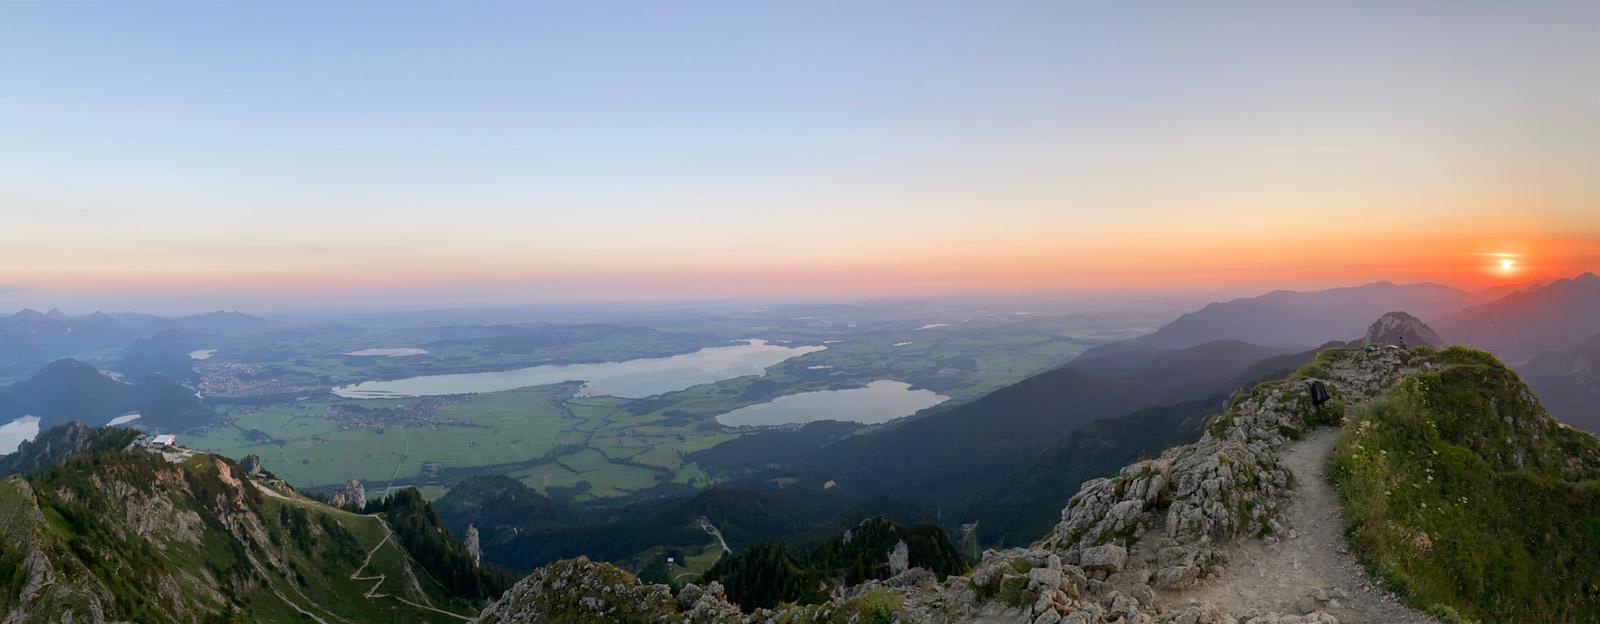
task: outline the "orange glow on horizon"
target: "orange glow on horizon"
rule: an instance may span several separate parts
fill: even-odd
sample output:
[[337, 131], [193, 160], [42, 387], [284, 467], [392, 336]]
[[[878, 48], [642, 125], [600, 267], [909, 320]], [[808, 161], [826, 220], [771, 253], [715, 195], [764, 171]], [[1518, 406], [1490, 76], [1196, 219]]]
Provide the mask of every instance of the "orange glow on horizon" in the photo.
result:
[[1068, 243], [1033, 240], [1004, 249], [932, 245], [891, 253], [764, 259], [717, 263], [689, 256], [640, 263], [630, 258], [553, 260], [516, 254], [366, 256], [359, 262], [243, 263], [149, 264], [127, 263], [117, 266], [56, 266], [28, 275], [0, 266], [0, 283], [60, 292], [134, 294], [447, 292], [472, 289], [505, 289], [508, 295], [577, 299], [642, 299], [759, 296], [898, 296], [959, 292], [1092, 291], [1188, 291], [1224, 288], [1313, 289], [1386, 280], [1399, 283], [1432, 281], [1471, 290], [1600, 270], [1600, 240], [1528, 235], [1513, 239], [1466, 236], [1383, 236], [1303, 234], [1241, 237], [1231, 240], [1161, 237], [1084, 239]]

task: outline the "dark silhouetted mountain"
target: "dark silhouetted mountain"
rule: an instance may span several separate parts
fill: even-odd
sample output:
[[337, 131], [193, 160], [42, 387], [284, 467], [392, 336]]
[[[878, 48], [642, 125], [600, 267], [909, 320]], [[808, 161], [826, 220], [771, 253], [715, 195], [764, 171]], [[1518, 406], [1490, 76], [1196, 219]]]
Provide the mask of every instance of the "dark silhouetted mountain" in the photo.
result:
[[1140, 408], [1229, 393], [1236, 388], [1236, 377], [1265, 360], [1286, 354], [1287, 349], [1258, 346], [1237, 341], [1220, 341], [1182, 349], [1161, 349], [1145, 345], [1100, 347], [1063, 367], [1040, 374], [966, 404], [918, 418], [897, 427], [847, 438], [821, 449], [811, 460], [811, 465], [835, 475], [840, 486], [857, 491], [930, 496], [937, 500], [957, 501], [986, 488], [1035, 460], [1040, 453], [1068, 432], [1095, 420], [1124, 415]]
[[1361, 335], [1373, 319], [1389, 311], [1402, 310], [1421, 318], [1436, 318], [1485, 300], [1485, 296], [1430, 283], [1398, 285], [1387, 282], [1378, 282], [1361, 286], [1307, 292], [1276, 291], [1255, 297], [1211, 304], [1198, 311], [1184, 315], [1151, 334], [1131, 341], [1137, 344], [1171, 348], [1181, 348], [1218, 340], [1231, 339], [1260, 344], [1308, 348], [1334, 340], [1345, 340]]
[[137, 335], [133, 329], [100, 312], [78, 317], [69, 317], [58, 310], [43, 313], [30, 309], [26, 309], [0, 319], [0, 366], [43, 362], [64, 356], [120, 347], [132, 340]]
[[216, 311], [201, 314], [173, 317], [167, 317], [138, 313], [118, 313], [112, 316], [125, 325], [136, 330], [140, 335], [149, 336], [164, 330], [175, 329], [200, 334], [214, 334], [259, 331], [282, 327], [280, 323], [235, 311]]
[[122, 359], [113, 367], [129, 379], [140, 381], [163, 379], [182, 381], [194, 381], [198, 376], [194, 368], [194, 362], [189, 353], [204, 346], [204, 337], [186, 330], [165, 329], [152, 336], [137, 340], [123, 350]]
[[1600, 434], [1600, 333], [1572, 348], [1538, 355], [1517, 371], [1539, 398], [1551, 415], [1575, 427]]
[[1125, 416], [1094, 421], [1070, 433], [1041, 454], [1031, 465], [1007, 478], [989, 491], [975, 498], [960, 517], [961, 521], [976, 522], [979, 540], [985, 545], [1004, 546], [1026, 545], [1049, 531], [1060, 519], [1060, 511], [1085, 480], [1113, 475], [1130, 462], [1157, 455], [1166, 448], [1198, 439], [1207, 418], [1221, 410], [1223, 397], [1218, 396], [1168, 405], [1141, 409]]
[[102, 374], [91, 365], [72, 359], [63, 359], [52, 362], [27, 379], [0, 390], [0, 419], [7, 420], [28, 415], [39, 417], [42, 430], [75, 421], [101, 425], [118, 416], [135, 412], [141, 414], [140, 424], [146, 428], [169, 431], [179, 431], [211, 422], [215, 415], [200, 403], [191, 390], [172, 382], [160, 381], [135, 385], [114, 380]]
[[[1060, 518], [1060, 511], [1085, 480], [1111, 476], [1127, 464], [1158, 455], [1167, 448], [1197, 440], [1207, 419], [1223, 410], [1227, 395], [1219, 394], [1204, 398], [1140, 409], [1128, 415], [1094, 421], [1071, 432], [1042, 453], [1036, 461], [974, 498], [957, 520], [977, 523], [978, 538], [984, 545], [1023, 546], [1049, 530]], [[1236, 389], [1248, 388], [1263, 381], [1286, 378], [1315, 358], [1320, 349], [1271, 357], [1254, 363], [1224, 385]]]
[[1520, 362], [1540, 353], [1567, 349], [1600, 332], [1600, 276], [1586, 273], [1575, 278], [1558, 280], [1542, 286], [1533, 286], [1490, 302], [1468, 308], [1439, 319], [1431, 323], [1446, 340], [1487, 350], [1510, 362]]
[[274, 328], [278, 323], [236, 311], [216, 311], [202, 314], [186, 316], [172, 319], [173, 327], [195, 333], [219, 333], [256, 331]]

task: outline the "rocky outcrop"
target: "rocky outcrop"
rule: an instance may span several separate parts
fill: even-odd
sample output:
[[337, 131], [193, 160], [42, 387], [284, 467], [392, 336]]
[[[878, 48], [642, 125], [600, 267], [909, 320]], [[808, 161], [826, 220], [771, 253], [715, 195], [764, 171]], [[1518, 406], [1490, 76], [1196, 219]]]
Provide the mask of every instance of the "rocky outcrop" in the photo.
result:
[[465, 545], [470, 556], [471, 556], [474, 566], [480, 566], [482, 555], [480, 535], [478, 530], [475, 525], [469, 525], [466, 534]]
[[[1294, 490], [1293, 476], [1280, 462], [1279, 451], [1313, 427], [1340, 422], [1347, 404], [1367, 401], [1403, 377], [1434, 367], [1428, 358], [1403, 349], [1348, 350], [1329, 350], [1293, 380], [1260, 384], [1211, 421], [1199, 442], [1169, 449], [1161, 457], [1127, 466], [1117, 476], [1086, 482], [1063, 510], [1061, 522], [1039, 545], [1104, 580], [1114, 574], [1144, 580], [1157, 590], [1182, 589], [1196, 584], [1226, 560], [1219, 545], [1241, 539], [1279, 540], [1292, 531], [1281, 516]], [[1334, 398], [1320, 407], [1313, 403], [1309, 387], [1313, 381], [1322, 381]]]
[[894, 549], [888, 555], [888, 565], [892, 575], [899, 575], [905, 572], [909, 569], [909, 548], [905, 541], [901, 540], [896, 542]]
[[259, 455], [251, 454], [244, 457], [239, 460], [239, 465], [242, 471], [249, 477], [258, 477], [263, 475], [263, 466], [262, 461]]
[[694, 585], [686, 586], [675, 598], [666, 585], [646, 585], [617, 567], [581, 558], [559, 562], [539, 569], [518, 583], [472, 621], [476, 624], [517, 624], [553, 621], [580, 623], [627, 622], [650, 623], [683, 622], [706, 623], [739, 621], [739, 610], [723, 597], [721, 586], [715, 584], [703, 589]]
[[360, 511], [365, 508], [367, 499], [363, 484], [357, 480], [349, 480], [344, 487], [334, 491], [329, 498], [329, 504], [339, 508]]
[[1418, 318], [1404, 312], [1397, 311], [1386, 313], [1370, 326], [1359, 344], [1368, 345], [1426, 346], [1434, 348], [1442, 348], [1446, 344], [1435, 331]]

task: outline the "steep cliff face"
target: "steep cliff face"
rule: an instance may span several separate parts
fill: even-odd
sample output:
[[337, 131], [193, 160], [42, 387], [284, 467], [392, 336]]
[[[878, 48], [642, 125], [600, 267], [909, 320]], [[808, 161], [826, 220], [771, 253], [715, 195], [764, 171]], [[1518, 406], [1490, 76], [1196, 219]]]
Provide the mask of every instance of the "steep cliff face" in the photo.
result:
[[250, 621], [365, 621], [458, 622], [482, 604], [457, 598], [437, 583], [390, 536], [383, 519], [341, 511], [298, 495], [284, 485], [250, 474], [224, 457], [182, 451], [150, 452], [136, 447], [75, 454], [42, 470], [0, 481], [0, 618], [7, 622], [202, 622], [248, 612]]
[[[1550, 496], [1578, 505], [1597, 487], [1591, 459], [1565, 457], [1595, 452], [1594, 438], [1557, 425], [1534, 401], [1518, 381], [1489, 355], [1465, 349], [1376, 347], [1328, 350], [1289, 379], [1259, 385], [1209, 422], [1202, 439], [1126, 467], [1115, 477], [1087, 482], [1062, 512], [1060, 524], [1031, 547], [987, 552], [970, 576], [952, 576], [942, 582], [922, 569], [837, 590], [832, 600], [819, 605], [778, 607], [741, 614], [723, 609], [714, 622], [956, 622], [1262, 624], [1361, 622], [1425, 622], [1467, 611], [1483, 594], [1432, 598], [1403, 585], [1406, 600], [1429, 610], [1426, 614], [1406, 605], [1364, 572], [1363, 565], [1393, 573], [1376, 550], [1358, 539], [1354, 555], [1345, 541], [1340, 506], [1348, 507], [1353, 528], [1394, 526], [1400, 517], [1379, 518], [1349, 498], [1347, 471], [1329, 455], [1348, 452], [1357, 428], [1399, 395], [1442, 379], [1458, 380], [1449, 392], [1409, 401], [1416, 409], [1435, 412], [1453, 448], [1461, 447], [1508, 471], [1539, 469], [1568, 484]], [[574, 583], [553, 583], [547, 570], [536, 588], [527, 580], [479, 618], [480, 622], [515, 622], [571, 616], [616, 615], [608, 621], [655, 622], [683, 621], [686, 609], [661, 586], [639, 585], [627, 575], [603, 574], [586, 562], [556, 567], [581, 587], [618, 586], [651, 598], [649, 610], [622, 596], [586, 601], [567, 595]], [[1452, 535], [1448, 518], [1421, 513], [1417, 501], [1402, 499], [1385, 509], [1404, 511], [1408, 535]], [[1577, 530], [1581, 545], [1592, 521], [1544, 513], [1536, 496], [1517, 500], [1522, 513], [1541, 515], [1540, 529], [1558, 535]], [[1565, 610], [1527, 611], [1531, 617], [1593, 617], [1587, 597], [1559, 599], [1560, 588], [1547, 588], [1524, 605], [1554, 598]], [[1435, 489], [1426, 472], [1389, 474], [1391, 489]], [[1557, 566], [1571, 550], [1543, 547], [1524, 559]], [[1313, 383], [1327, 389], [1327, 401], [1314, 400]], [[1504, 620], [1522, 611], [1479, 611]], [[1481, 400], [1444, 401], [1474, 391]], [[1421, 451], [1397, 446], [1388, 453]]]

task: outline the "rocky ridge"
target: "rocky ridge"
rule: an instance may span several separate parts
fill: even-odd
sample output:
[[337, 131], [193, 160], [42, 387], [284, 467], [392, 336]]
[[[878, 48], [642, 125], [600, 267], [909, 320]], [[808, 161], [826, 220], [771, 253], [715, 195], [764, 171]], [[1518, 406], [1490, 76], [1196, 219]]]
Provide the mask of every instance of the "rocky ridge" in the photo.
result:
[[[1316, 427], [1339, 424], [1348, 406], [1368, 402], [1405, 377], [1445, 366], [1428, 351], [1375, 345], [1362, 349], [1329, 349], [1290, 380], [1261, 384], [1212, 419], [1200, 441], [1170, 449], [1159, 457], [1129, 465], [1113, 477], [1085, 482], [1063, 511], [1054, 531], [1028, 548], [986, 552], [970, 577], [952, 576], [942, 583], [924, 570], [913, 569], [885, 581], [871, 581], [839, 591], [831, 603], [738, 615], [737, 609], [719, 611], [715, 620], [686, 620], [686, 612], [672, 609], [666, 586], [627, 586], [663, 608], [639, 613], [638, 622], [728, 621], [761, 622], [879, 621], [859, 617], [881, 607], [884, 622], [987, 622], [1169, 624], [1337, 624], [1333, 611], [1352, 597], [1335, 588], [1289, 597], [1283, 610], [1230, 613], [1214, 604], [1189, 600], [1184, 594], [1227, 566], [1231, 547], [1248, 542], [1272, 543], [1297, 536], [1285, 513], [1297, 489], [1296, 474], [1285, 465], [1283, 452]], [[549, 582], [550, 572], [541, 571], [509, 592], [503, 602], [484, 612], [475, 622], [523, 622], [525, 612], [554, 613], [549, 605], [569, 603], [609, 581], [608, 565], [585, 562], [561, 566], [566, 582]], [[1308, 385], [1320, 380], [1332, 397], [1322, 405], [1314, 405]], [[1400, 320], [1386, 315], [1368, 334], [1385, 335]]]
[[[0, 479], [0, 622], [203, 622], [257, 611], [276, 621], [291, 618], [327, 624], [403, 616], [409, 621], [455, 621], [483, 604], [437, 585], [411, 552], [391, 538], [385, 519], [343, 512], [298, 494], [263, 471], [256, 474], [223, 457], [204, 453], [163, 454], [120, 444], [134, 432], [112, 428], [86, 428], [74, 423], [40, 434], [45, 443], [34, 445], [37, 470]], [[376, 584], [355, 582], [364, 570]]]

